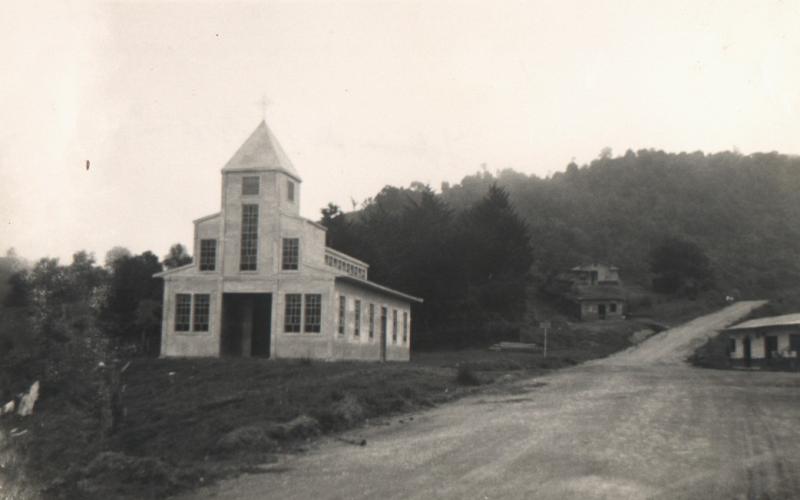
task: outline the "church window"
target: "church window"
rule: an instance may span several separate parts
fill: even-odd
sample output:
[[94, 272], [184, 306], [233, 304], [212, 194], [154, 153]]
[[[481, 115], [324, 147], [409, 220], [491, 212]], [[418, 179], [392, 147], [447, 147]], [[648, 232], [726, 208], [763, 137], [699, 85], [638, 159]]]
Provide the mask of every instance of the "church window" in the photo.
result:
[[288, 181], [287, 182], [287, 198], [289, 202], [294, 202], [295, 200], [295, 187], [294, 183], [290, 180]]
[[397, 311], [395, 308], [393, 311], [393, 324], [392, 339], [393, 343], [397, 343], [398, 318]]
[[408, 338], [408, 312], [404, 311], [403, 314], [403, 343], [407, 342]]
[[361, 300], [355, 300], [354, 307], [354, 336], [358, 337], [360, 336], [361, 318]]
[[299, 238], [284, 238], [282, 244], [282, 270], [297, 270], [299, 262]]
[[259, 176], [247, 176], [242, 178], [242, 195], [259, 195]]
[[208, 331], [209, 327], [210, 298], [210, 294], [194, 294], [194, 301], [193, 331]]
[[301, 294], [285, 294], [285, 300], [284, 331], [288, 333], [299, 333], [301, 330], [301, 324], [302, 298]]
[[190, 327], [191, 303], [191, 294], [176, 294], [175, 319], [175, 331], [189, 331]]
[[259, 207], [255, 204], [244, 204], [242, 208], [241, 243], [240, 264], [240, 270], [244, 271], [257, 270], [257, 264], [258, 228], [258, 217]]
[[381, 315], [380, 319], [381, 337], [382, 339], [386, 339], [387, 333], [387, 318], [388, 312], [386, 307], [381, 307]]
[[201, 239], [200, 244], [200, 271], [215, 271], [216, 253], [216, 239]]
[[374, 304], [370, 303], [368, 311], [368, 332], [369, 338], [373, 338], [374, 334], [374, 323], [375, 309]]
[[319, 333], [321, 330], [321, 294], [305, 294], [305, 320], [304, 331], [308, 333]]
[[340, 294], [339, 301], [339, 306], [338, 329], [338, 334], [345, 334], [346, 310], [346, 296]]

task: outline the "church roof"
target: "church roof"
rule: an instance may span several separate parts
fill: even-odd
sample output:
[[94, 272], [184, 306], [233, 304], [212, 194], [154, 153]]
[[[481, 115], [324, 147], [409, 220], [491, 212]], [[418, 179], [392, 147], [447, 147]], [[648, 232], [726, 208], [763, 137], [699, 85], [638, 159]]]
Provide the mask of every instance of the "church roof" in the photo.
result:
[[337, 275], [334, 281], [339, 281], [362, 287], [367, 288], [380, 293], [412, 302], [423, 303], [423, 299], [421, 298], [410, 295], [404, 293], [376, 283], [374, 282], [358, 278], [348, 275]]
[[225, 165], [222, 171], [239, 170], [267, 170], [280, 171], [292, 177], [298, 181], [302, 180], [286, 154], [264, 120], [262, 120], [259, 125]]

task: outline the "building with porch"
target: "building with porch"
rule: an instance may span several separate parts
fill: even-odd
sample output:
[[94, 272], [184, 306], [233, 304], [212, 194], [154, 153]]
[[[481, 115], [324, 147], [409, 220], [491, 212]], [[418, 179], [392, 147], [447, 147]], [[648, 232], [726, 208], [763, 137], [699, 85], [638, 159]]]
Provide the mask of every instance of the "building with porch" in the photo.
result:
[[258, 356], [276, 358], [383, 360], [408, 361], [410, 356], [411, 328], [411, 305], [423, 300], [368, 280], [368, 264], [325, 246], [325, 226], [299, 216], [302, 180], [264, 120], [222, 169], [221, 211], [194, 221], [194, 261], [188, 265], [158, 273], [164, 280], [164, 294], [161, 348], [161, 356]]
[[619, 271], [618, 267], [601, 264], [592, 264], [573, 267], [558, 274], [547, 287], [547, 291], [559, 299], [564, 305], [568, 313], [583, 321], [590, 321], [610, 319], [622, 319], [625, 313], [626, 296], [619, 277]]
[[745, 367], [767, 365], [785, 365], [797, 368], [798, 364], [798, 353], [800, 353], [800, 313], [754, 319], [730, 327], [725, 330], [728, 340], [728, 354], [732, 365]]

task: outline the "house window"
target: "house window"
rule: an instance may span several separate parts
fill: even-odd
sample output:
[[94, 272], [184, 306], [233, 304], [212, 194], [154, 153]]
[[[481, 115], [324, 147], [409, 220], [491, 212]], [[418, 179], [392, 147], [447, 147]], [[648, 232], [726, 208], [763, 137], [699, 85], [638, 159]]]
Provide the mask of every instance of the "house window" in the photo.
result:
[[321, 294], [305, 294], [305, 320], [304, 331], [307, 333], [319, 333], [321, 330]]
[[289, 202], [294, 202], [295, 200], [295, 187], [294, 183], [290, 180], [288, 181], [287, 182], [287, 198]]
[[301, 330], [301, 326], [302, 298], [301, 294], [285, 294], [285, 301], [284, 331], [288, 333], [299, 333]]
[[789, 350], [791, 351], [800, 352], [800, 334], [791, 334], [789, 337]]
[[397, 336], [398, 318], [397, 311], [395, 308], [393, 311], [393, 323], [392, 338], [392, 342], [395, 343], [397, 342]]
[[374, 317], [375, 309], [374, 304], [370, 303], [368, 311], [368, 332], [369, 338], [374, 338]]
[[339, 301], [339, 306], [338, 329], [338, 334], [344, 334], [345, 330], [345, 323], [346, 317], [345, 319], [346, 309], [346, 296], [340, 294]]
[[247, 176], [242, 178], [242, 195], [259, 195], [259, 176]]
[[408, 312], [404, 311], [403, 314], [403, 343], [407, 342], [408, 336]]
[[765, 357], [769, 359], [773, 357], [778, 350], [778, 336], [767, 336], [764, 338], [765, 346]]
[[200, 244], [200, 271], [215, 271], [216, 251], [216, 239], [201, 239]]
[[258, 228], [258, 221], [259, 207], [255, 204], [243, 204], [242, 209], [241, 241], [240, 270], [244, 271], [257, 270], [257, 264]]
[[354, 307], [354, 336], [358, 337], [360, 336], [361, 316], [361, 300], [355, 300]]
[[191, 309], [191, 294], [176, 294], [175, 319], [175, 331], [190, 331]]
[[299, 238], [284, 238], [282, 245], [282, 270], [297, 270], [299, 261]]
[[732, 354], [736, 352], [736, 339], [734, 338], [729, 338], [728, 341], [728, 354]]
[[609, 311], [612, 312], [617, 312], [617, 303], [610, 303], [609, 306]]
[[208, 331], [209, 327], [210, 294], [194, 294], [194, 301], [193, 331]]

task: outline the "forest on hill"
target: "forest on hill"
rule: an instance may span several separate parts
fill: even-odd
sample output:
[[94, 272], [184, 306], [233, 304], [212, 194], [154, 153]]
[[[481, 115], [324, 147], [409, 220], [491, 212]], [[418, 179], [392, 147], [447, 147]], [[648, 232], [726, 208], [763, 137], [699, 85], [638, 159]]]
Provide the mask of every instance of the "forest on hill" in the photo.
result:
[[508, 191], [516, 210], [529, 227], [539, 274], [546, 275], [550, 270], [592, 261], [614, 263], [629, 280], [649, 283], [648, 255], [652, 248], [669, 236], [694, 242], [706, 253], [712, 263], [718, 287], [739, 288], [753, 294], [796, 284], [800, 275], [800, 158], [773, 153], [747, 155], [727, 152], [706, 155], [700, 152], [674, 154], [651, 150], [629, 151], [619, 157], [603, 156], [582, 167], [572, 163], [562, 172], [545, 179], [506, 170], [497, 174], [479, 173], [452, 187], [443, 186], [442, 198], [454, 209], [463, 208], [476, 199], [494, 182]]
[[371, 263], [370, 278], [427, 299], [415, 316], [418, 346], [502, 336], [525, 316], [524, 298], [526, 287], [543, 285], [553, 274], [568, 267], [595, 262], [617, 265], [625, 282], [650, 287], [653, 279], [653, 255], [668, 242], [677, 242], [689, 251], [688, 255], [698, 255], [709, 269], [705, 286], [726, 294], [774, 297], [800, 281], [800, 158], [774, 153], [743, 155], [735, 152], [674, 154], [655, 150], [628, 151], [618, 158], [606, 153], [582, 167], [570, 162], [565, 171], [543, 178], [508, 169], [492, 173], [482, 170], [454, 185], [443, 184], [439, 193], [418, 182], [405, 189], [388, 186], [354, 212], [343, 214], [333, 204], [323, 210], [322, 223], [328, 227], [328, 245]]

